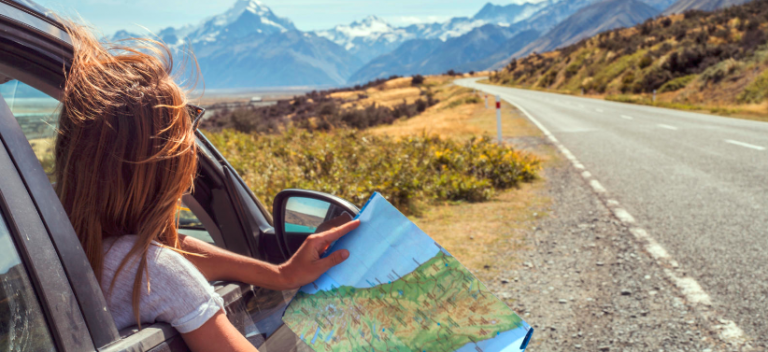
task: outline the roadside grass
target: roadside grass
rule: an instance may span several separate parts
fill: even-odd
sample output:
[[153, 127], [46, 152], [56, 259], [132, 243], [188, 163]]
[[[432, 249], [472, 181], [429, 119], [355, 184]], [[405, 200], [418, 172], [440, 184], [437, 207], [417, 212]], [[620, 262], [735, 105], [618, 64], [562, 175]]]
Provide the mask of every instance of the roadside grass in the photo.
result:
[[[488, 108], [485, 108], [484, 95], [480, 92], [473, 93], [471, 89], [455, 86], [448, 86], [439, 91], [435, 96], [442, 101], [424, 113], [409, 119], [396, 121], [392, 124], [379, 126], [369, 130], [371, 134], [399, 137], [421, 134], [436, 134], [442, 138], [467, 139], [472, 137], [485, 135], [495, 138], [496, 134], [496, 114], [494, 96], [488, 96], [489, 101]], [[514, 113], [515, 109], [508, 103], [502, 101], [502, 134], [506, 137], [533, 136], [542, 136], [541, 132], [521, 115]]]
[[732, 105], [714, 106], [683, 103], [665, 101], [660, 99], [654, 102], [651, 96], [645, 95], [608, 95], [604, 97], [605, 100], [642, 105], [658, 107], [716, 115], [720, 116], [767, 122], [768, 122], [768, 115], [765, 114], [766, 108], [765, 104], [753, 104], [736, 106]]
[[483, 137], [460, 141], [433, 136], [419, 135], [396, 139], [390, 137], [369, 135], [365, 131], [343, 130], [311, 133], [305, 130], [292, 129], [280, 134], [247, 134], [231, 130], [208, 133], [209, 139], [224, 155], [258, 197], [270, 204], [279, 191], [290, 188], [310, 189], [333, 194], [359, 205], [363, 204], [374, 191], [380, 192], [395, 206], [406, 214], [420, 214], [422, 205], [443, 201], [459, 201], [480, 202], [489, 200], [498, 192], [536, 179], [540, 161], [534, 156], [507, 148]]
[[502, 271], [519, 262], [519, 258], [509, 256], [509, 252], [517, 252], [534, 246], [524, 238], [525, 231], [535, 224], [536, 219], [547, 216], [547, 211], [552, 200], [543, 193], [547, 182], [541, 179], [532, 183], [522, 184], [519, 188], [502, 192], [491, 200], [483, 203], [447, 202], [429, 207], [421, 217], [411, 217], [417, 225], [445, 248], [484, 282], [495, 280], [500, 276]]

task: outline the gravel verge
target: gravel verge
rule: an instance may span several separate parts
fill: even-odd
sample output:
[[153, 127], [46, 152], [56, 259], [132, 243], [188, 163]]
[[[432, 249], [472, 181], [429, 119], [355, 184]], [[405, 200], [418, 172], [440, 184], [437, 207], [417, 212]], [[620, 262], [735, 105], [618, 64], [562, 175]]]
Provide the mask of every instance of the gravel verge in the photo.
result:
[[[727, 350], [711, 334], [703, 317], [688, 306], [674, 286], [667, 281], [662, 270], [647, 253], [643, 252], [626, 227], [621, 224], [597, 197], [576, 171], [568, 163], [548, 162], [543, 172], [547, 184], [542, 195], [553, 200], [548, 212], [533, 220], [524, 235], [525, 249], [506, 253], [496, 260], [499, 266], [509, 266], [501, 270], [501, 277], [488, 283], [489, 287], [536, 329], [529, 351], [711, 351]], [[545, 143], [535, 143], [530, 136], [522, 140], [509, 142], [525, 145], [529, 149], [540, 149]]]

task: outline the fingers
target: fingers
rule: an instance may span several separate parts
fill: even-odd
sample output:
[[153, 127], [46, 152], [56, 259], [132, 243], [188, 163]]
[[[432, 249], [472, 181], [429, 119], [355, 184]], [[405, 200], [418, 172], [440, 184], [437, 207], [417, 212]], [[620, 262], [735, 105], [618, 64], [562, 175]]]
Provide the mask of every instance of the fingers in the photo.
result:
[[359, 220], [354, 220], [356, 221], [351, 221], [327, 231], [314, 235], [321, 239], [324, 244], [329, 244], [338, 239], [359, 226], [360, 222]]
[[352, 221], [353, 218], [346, 212], [341, 215], [323, 223], [317, 227], [316, 232], [321, 233], [331, 229], [342, 225], [348, 222]]
[[324, 272], [336, 265], [341, 263], [346, 260], [349, 256], [349, 251], [345, 249], [341, 249], [318, 261], [318, 266], [322, 268], [323, 272]]

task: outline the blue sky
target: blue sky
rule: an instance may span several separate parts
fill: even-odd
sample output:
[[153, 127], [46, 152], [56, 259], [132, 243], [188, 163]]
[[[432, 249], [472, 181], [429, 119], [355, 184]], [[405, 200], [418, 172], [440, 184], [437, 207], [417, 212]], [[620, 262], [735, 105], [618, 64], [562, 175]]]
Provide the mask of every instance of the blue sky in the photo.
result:
[[[300, 30], [328, 29], [338, 24], [347, 24], [370, 15], [376, 15], [396, 25], [403, 25], [418, 22], [444, 21], [452, 17], [474, 15], [489, 0], [333, 0], [321, 1], [299, 0], [261, 0], [279, 16], [291, 19]], [[71, 17], [78, 14], [89, 23], [105, 34], [111, 34], [119, 29], [127, 29], [134, 32], [140, 31], [142, 26], [154, 31], [170, 26], [177, 27], [192, 23], [196, 24], [207, 17], [226, 11], [236, 1], [202, 0], [33, 0], [44, 6]], [[492, 2], [497, 4], [522, 3], [526, 0], [501, 0]], [[542, 0], [528, 0], [533, 3]]]

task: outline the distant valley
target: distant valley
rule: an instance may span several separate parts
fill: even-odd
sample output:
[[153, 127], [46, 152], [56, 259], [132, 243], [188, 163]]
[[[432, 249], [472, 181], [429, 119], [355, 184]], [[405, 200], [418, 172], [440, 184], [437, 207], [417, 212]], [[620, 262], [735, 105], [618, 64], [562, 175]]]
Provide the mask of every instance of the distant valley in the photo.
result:
[[[206, 88], [313, 87], [329, 87], [356, 84], [393, 75], [436, 74], [452, 70], [461, 72], [497, 69], [505, 66], [513, 58], [523, 57], [531, 53], [548, 51], [572, 44], [599, 33], [621, 27], [630, 27], [662, 14], [683, 12], [690, 9], [709, 10], [745, 2], [745, 0], [547, 0], [536, 3], [497, 5], [488, 3], [471, 17], [455, 17], [445, 22], [427, 23], [396, 27], [373, 15], [347, 25], [339, 25], [327, 30], [306, 32], [298, 30], [290, 19], [279, 16], [259, 0], [237, 0], [229, 10], [197, 24], [176, 28], [169, 27], [155, 34], [172, 48], [178, 56], [191, 48], [198, 62]], [[139, 33], [117, 31], [110, 40], [147, 36]]]

